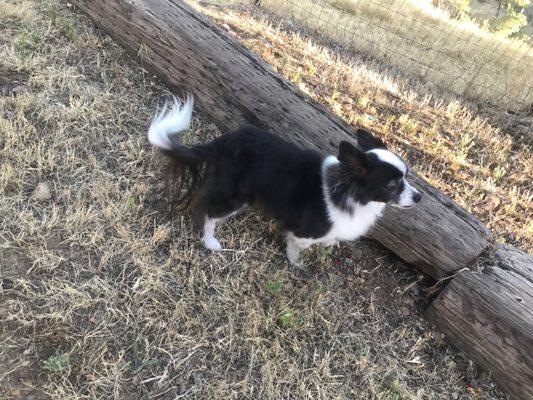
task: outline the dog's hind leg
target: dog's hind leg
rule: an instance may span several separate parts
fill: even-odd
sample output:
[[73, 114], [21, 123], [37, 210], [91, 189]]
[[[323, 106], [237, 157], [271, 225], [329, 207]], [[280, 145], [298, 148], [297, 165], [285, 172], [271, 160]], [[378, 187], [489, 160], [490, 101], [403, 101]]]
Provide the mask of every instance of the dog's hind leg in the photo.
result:
[[208, 249], [214, 251], [218, 251], [222, 250], [222, 246], [215, 236], [215, 232], [216, 224], [229, 218], [237, 214], [244, 209], [247, 208], [247, 204], [242, 204], [242, 205], [235, 210], [235, 209], [226, 214], [219, 217], [213, 217], [208, 211], [204, 217], [203, 234], [202, 241], [203, 245]]
[[208, 249], [214, 251], [218, 251], [222, 250], [222, 246], [215, 236], [215, 228], [218, 223], [236, 214], [248, 206], [244, 201], [239, 201], [238, 199], [226, 200], [218, 193], [216, 193], [212, 186], [205, 186], [200, 189], [196, 197], [193, 207], [193, 218], [195, 222], [202, 230], [202, 244]]
[[216, 239], [215, 234], [215, 228], [218, 221], [220, 221], [220, 218], [211, 218], [206, 214], [204, 218], [203, 233], [202, 242], [205, 247], [210, 250], [214, 251], [218, 251], [222, 249], [220, 242]]

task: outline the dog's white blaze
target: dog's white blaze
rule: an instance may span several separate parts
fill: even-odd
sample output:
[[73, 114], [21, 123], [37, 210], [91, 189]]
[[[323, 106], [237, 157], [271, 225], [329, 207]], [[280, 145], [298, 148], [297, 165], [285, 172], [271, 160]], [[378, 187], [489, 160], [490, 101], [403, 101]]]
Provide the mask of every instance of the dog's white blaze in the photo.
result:
[[419, 193], [414, 187], [409, 184], [405, 178], [403, 179], [404, 187], [404, 188], [400, 195], [397, 205], [401, 207], [409, 207], [414, 205], [415, 203], [413, 198], [415, 194]]
[[383, 149], [372, 149], [366, 153], [372, 153], [376, 155], [382, 162], [385, 162], [393, 166], [399, 170], [404, 176], [407, 172], [407, 168], [405, 164], [402, 159], [395, 154], [387, 150]]
[[170, 135], [179, 133], [188, 129], [192, 118], [192, 113], [194, 102], [192, 95], [188, 95], [184, 102], [175, 97], [172, 105], [169, 110], [166, 103], [163, 109], [152, 121], [148, 132], [148, 140], [153, 145], [163, 149], [170, 150], [172, 147]]

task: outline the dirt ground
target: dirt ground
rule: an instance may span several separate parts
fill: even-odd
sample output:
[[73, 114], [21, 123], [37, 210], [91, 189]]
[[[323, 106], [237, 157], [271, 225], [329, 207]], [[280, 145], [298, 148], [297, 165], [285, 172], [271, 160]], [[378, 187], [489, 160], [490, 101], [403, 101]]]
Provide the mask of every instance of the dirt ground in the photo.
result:
[[[367, 240], [330, 249], [312, 248], [306, 256], [305, 269], [294, 269], [285, 260], [278, 226], [254, 212], [247, 212], [226, 223], [218, 232], [226, 251], [215, 255], [204, 250], [186, 212], [170, 214], [165, 195], [162, 157], [149, 147], [145, 137], [148, 122], [167, 94], [159, 83], [110, 39], [61, 1], [11, 0], [0, 4], [0, 316], [0, 399], [283, 399], [505, 399], [486, 373], [445, 343], [443, 336], [420, 316], [434, 289], [431, 283], [377, 244]], [[183, 140], [199, 143], [220, 134], [215, 125], [196, 116], [193, 127]]]

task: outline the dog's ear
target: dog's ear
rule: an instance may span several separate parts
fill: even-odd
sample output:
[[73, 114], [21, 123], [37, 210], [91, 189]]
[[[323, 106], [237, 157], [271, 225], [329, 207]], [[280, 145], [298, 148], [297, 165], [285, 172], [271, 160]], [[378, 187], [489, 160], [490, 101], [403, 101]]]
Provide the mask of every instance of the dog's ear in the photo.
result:
[[338, 159], [342, 162], [350, 166], [351, 171], [353, 171], [356, 175], [361, 176], [365, 175], [367, 171], [367, 158], [364, 152], [359, 149], [350, 143], [346, 141], [341, 141], [339, 145], [339, 155]]
[[366, 129], [358, 128], [357, 131], [357, 142], [360, 147], [365, 151], [367, 151], [378, 148], [386, 149], [386, 145], [379, 138], [375, 136]]

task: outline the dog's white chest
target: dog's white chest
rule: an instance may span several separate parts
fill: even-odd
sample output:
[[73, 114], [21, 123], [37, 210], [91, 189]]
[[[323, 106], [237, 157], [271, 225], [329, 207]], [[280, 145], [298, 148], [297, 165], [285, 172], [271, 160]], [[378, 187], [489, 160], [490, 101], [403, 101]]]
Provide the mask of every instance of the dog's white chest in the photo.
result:
[[354, 240], [365, 234], [375, 222], [376, 220], [381, 214], [385, 205], [383, 203], [371, 202], [364, 206], [355, 205], [353, 213], [347, 213], [335, 207], [328, 207], [328, 214], [332, 227], [326, 236], [328, 240], [345, 241]]
[[328, 167], [339, 163], [338, 159], [333, 156], [329, 156], [324, 159], [322, 166], [323, 180], [322, 188], [327, 211], [328, 218], [332, 225], [328, 233], [323, 237], [317, 240], [319, 242], [329, 244], [339, 241], [348, 241], [357, 239], [366, 233], [382, 213], [385, 206], [385, 203], [371, 202], [364, 205], [357, 203], [348, 198], [348, 205], [352, 212], [344, 211], [333, 203], [330, 197], [326, 182], [326, 172]]

